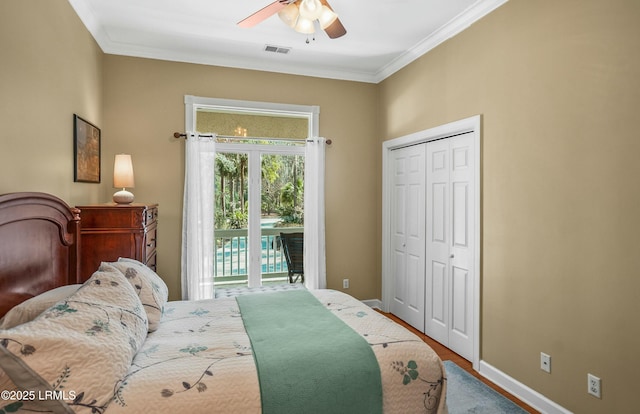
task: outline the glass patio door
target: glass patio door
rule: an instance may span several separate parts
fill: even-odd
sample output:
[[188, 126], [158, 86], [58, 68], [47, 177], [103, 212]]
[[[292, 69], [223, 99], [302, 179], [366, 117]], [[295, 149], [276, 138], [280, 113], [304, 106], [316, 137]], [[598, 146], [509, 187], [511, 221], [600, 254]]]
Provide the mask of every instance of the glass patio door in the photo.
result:
[[261, 284], [272, 282], [283, 282], [287, 280], [287, 265], [279, 237], [280, 232], [291, 233], [304, 231], [304, 155], [296, 154], [272, 154], [262, 153], [261, 157], [260, 222], [261, 256]]
[[[304, 195], [304, 160], [309, 137], [319, 137], [319, 107], [276, 103], [209, 98], [185, 95], [185, 130], [216, 136], [216, 140], [215, 207], [211, 214], [215, 216], [215, 251], [211, 252], [214, 264], [214, 286], [258, 286], [265, 282], [288, 280], [285, 261], [277, 237], [280, 232], [303, 232], [302, 216]], [[321, 239], [322, 261], [313, 261], [313, 269], [324, 263], [324, 227], [316, 238]], [[306, 215], [315, 223], [320, 215], [315, 208]], [[202, 283], [209, 283], [211, 275], [197, 274]], [[309, 188], [318, 190], [314, 180]], [[313, 273], [323, 276], [325, 272], [317, 270]], [[310, 190], [307, 194], [317, 194]]]
[[216, 157], [215, 202], [215, 229], [216, 247], [214, 284], [218, 286], [260, 286], [266, 282], [286, 283], [287, 277], [287, 268], [279, 240], [279, 232], [303, 232], [304, 208], [304, 147], [287, 145], [286, 144], [218, 144]]

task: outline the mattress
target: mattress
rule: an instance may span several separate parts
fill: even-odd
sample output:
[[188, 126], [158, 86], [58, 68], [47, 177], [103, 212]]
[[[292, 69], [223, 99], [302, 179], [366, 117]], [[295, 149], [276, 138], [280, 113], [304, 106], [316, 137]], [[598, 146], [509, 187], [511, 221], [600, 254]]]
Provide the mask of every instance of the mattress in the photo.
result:
[[[231, 413], [261, 413], [260, 385], [249, 338], [246, 333], [237, 303], [234, 297], [199, 301], [183, 301], [167, 302], [161, 323], [155, 332], [149, 333], [144, 344], [135, 357], [128, 373], [115, 391], [115, 397], [105, 410], [107, 414], [148, 412]], [[370, 343], [378, 362], [382, 379], [383, 407], [385, 413], [446, 413], [446, 378], [443, 363], [431, 348], [411, 332], [350, 296], [334, 290], [316, 290], [311, 292], [322, 304]]]

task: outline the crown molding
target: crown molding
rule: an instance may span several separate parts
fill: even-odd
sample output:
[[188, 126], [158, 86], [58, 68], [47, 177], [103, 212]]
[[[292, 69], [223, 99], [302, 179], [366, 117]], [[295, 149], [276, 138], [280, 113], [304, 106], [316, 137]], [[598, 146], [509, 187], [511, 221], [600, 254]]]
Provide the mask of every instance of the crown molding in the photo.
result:
[[375, 83], [379, 83], [396, 72], [413, 62], [447, 40], [462, 32], [470, 26], [507, 2], [509, 0], [478, 0], [478, 1], [437, 30], [381, 69], [375, 76]]
[[184, 53], [134, 45], [112, 40], [99, 22], [89, 2], [82, 0], [68, 0], [85, 26], [92, 35], [104, 53], [109, 54], [217, 66], [288, 74], [377, 84], [422, 56], [442, 43], [461, 32], [508, 1], [509, 0], [479, 0], [439, 29], [409, 49], [397, 58], [376, 72], [355, 71], [307, 66], [303, 64], [282, 63], [264, 60], [220, 55]]

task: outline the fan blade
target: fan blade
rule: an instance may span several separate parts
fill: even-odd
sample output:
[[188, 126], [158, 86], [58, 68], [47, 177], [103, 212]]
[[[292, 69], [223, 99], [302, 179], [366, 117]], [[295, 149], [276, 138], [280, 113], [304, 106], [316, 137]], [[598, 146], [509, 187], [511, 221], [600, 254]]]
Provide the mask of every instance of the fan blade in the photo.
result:
[[254, 26], [265, 20], [278, 12], [289, 4], [290, 0], [277, 0], [239, 22], [236, 24], [240, 27], [245, 28], [249, 28]]
[[332, 39], [338, 38], [346, 34], [346, 30], [338, 18], [333, 23], [326, 28], [324, 29], [328, 36]]
[[[332, 39], [338, 38], [346, 34], [346, 30], [338, 18], [330, 25], [324, 29], [328, 36]], [[329, 4], [327, 0], [320, 0], [321, 4], [327, 7], [333, 11], [332, 7]]]

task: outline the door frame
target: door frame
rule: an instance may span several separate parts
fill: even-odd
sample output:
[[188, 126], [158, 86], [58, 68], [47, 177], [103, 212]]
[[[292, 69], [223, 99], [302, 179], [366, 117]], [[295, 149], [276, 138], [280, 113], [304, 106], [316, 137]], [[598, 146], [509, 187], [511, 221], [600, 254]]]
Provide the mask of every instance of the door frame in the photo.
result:
[[[277, 116], [306, 118], [308, 122], [308, 138], [319, 137], [319, 119], [320, 107], [316, 105], [312, 106], [255, 101], [226, 99], [184, 95], [185, 109], [185, 132], [196, 131], [198, 109], [208, 109], [220, 112], [238, 113], [262, 116]], [[256, 153], [263, 153], [287, 155], [305, 155], [305, 147], [288, 147], [243, 143], [216, 143], [216, 152], [242, 152], [255, 154], [250, 159], [249, 174], [248, 179], [259, 183], [261, 170], [260, 157], [255, 157]], [[254, 225], [248, 225], [248, 232], [250, 259], [248, 281], [250, 287], [261, 286], [261, 266], [258, 256], [254, 254], [260, 250], [261, 227]], [[255, 222], [255, 217], [259, 215], [260, 201], [255, 194], [250, 192], [249, 214], [254, 217], [253, 222]], [[209, 133], [214, 133], [217, 131], [199, 131]]]
[[391, 212], [392, 178], [391, 151], [400, 148], [471, 132], [473, 136], [475, 151], [474, 155], [475, 159], [474, 184], [476, 189], [473, 204], [473, 213], [475, 218], [474, 235], [473, 270], [475, 275], [473, 286], [473, 318], [474, 330], [472, 363], [474, 370], [479, 371], [480, 353], [480, 324], [481, 298], [480, 294], [481, 280], [481, 185], [481, 115], [470, 117], [393, 139], [388, 140], [383, 142], [382, 161], [382, 308], [385, 312], [389, 311], [392, 298], [393, 274], [392, 264], [391, 237]]

